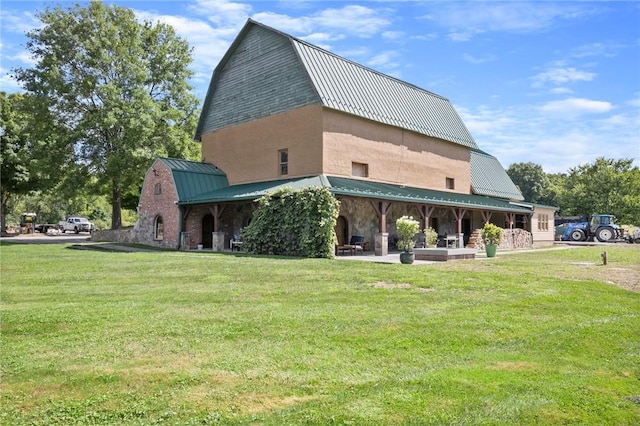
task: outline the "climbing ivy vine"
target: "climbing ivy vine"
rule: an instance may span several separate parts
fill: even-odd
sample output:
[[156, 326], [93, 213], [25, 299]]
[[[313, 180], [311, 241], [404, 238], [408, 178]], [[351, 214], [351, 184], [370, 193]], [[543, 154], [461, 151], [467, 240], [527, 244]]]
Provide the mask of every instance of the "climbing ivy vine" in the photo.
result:
[[317, 187], [312, 187], [299, 190], [288, 188], [278, 190], [264, 196], [258, 200], [259, 207], [253, 214], [250, 225], [243, 229], [243, 246], [249, 253], [260, 254], [286, 255], [303, 257], [326, 258], [333, 257], [335, 248], [336, 240], [334, 229], [339, 210], [339, 201], [335, 199], [327, 188]]

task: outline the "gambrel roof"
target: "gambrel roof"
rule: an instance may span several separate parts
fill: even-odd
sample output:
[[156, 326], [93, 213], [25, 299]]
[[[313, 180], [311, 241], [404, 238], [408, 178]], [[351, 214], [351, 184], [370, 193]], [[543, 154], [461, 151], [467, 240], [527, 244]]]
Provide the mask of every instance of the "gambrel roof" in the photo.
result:
[[471, 191], [477, 195], [512, 200], [523, 200], [522, 195], [496, 158], [480, 150], [468, 130], [448, 99], [408, 83], [371, 69], [252, 20], [248, 20], [214, 71], [198, 124], [195, 137], [200, 141], [203, 134], [309, 105], [316, 105], [443, 140], [466, 147], [470, 150]]
[[[303, 106], [315, 104], [378, 122], [417, 132], [424, 135], [438, 138], [471, 148], [477, 148], [476, 143], [448, 99], [356, 63], [257, 22], [249, 20], [214, 71], [197, 128], [195, 139], [200, 140], [202, 135], [220, 128]], [[233, 75], [234, 67], [245, 63], [252, 60], [253, 67], [244, 67], [242, 75]]]

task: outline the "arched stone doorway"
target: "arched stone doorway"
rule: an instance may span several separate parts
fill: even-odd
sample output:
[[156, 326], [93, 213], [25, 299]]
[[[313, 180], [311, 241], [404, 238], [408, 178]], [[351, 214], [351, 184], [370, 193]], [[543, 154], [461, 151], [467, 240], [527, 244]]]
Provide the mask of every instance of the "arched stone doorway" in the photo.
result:
[[343, 216], [339, 216], [336, 222], [335, 231], [338, 241], [338, 245], [343, 245], [349, 243], [348, 227], [348, 223], [347, 219]]
[[201, 240], [204, 248], [212, 248], [212, 234], [214, 227], [214, 217], [210, 214], [206, 214], [202, 219], [202, 233]]

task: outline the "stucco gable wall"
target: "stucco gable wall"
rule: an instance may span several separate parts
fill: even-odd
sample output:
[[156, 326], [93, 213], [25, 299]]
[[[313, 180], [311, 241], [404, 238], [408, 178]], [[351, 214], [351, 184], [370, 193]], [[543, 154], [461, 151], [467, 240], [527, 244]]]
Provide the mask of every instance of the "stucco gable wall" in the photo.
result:
[[[413, 132], [325, 108], [323, 112], [323, 174], [346, 177], [352, 177], [352, 162], [368, 164], [369, 180], [404, 185], [415, 187], [469, 194], [471, 185], [470, 172], [470, 152], [469, 148], [443, 140], [426, 136]], [[446, 187], [446, 178], [453, 178], [455, 187], [452, 191]]]
[[200, 133], [205, 134], [226, 127], [246, 122], [314, 103], [321, 102], [304, 68], [291, 45], [291, 41], [286, 37], [257, 25], [252, 25], [225, 62], [215, 72], [211, 83], [210, 94], [204, 109]]
[[288, 177], [298, 177], [322, 174], [322, 107], [318, 105], [311, 105], [218, 130], [202, 136], [202, 152], [203, 160], [213, 162], [226, 173], [230, 185], [272, 180], [282, 178], [279, 172], [279, 161], [278, 150], [288, 150], [289, 164]]

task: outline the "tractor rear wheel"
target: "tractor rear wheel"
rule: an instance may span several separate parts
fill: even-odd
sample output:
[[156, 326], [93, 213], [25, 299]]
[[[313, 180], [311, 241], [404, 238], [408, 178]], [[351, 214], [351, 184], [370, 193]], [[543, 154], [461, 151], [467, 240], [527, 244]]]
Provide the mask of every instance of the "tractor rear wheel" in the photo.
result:
[[608, 227], [601, 227], [603, 228], [599, 228], [596, 232], [596, 238], [601, 242], [607, 242], [615, 238], [616, 233], [615, 232], [612, 228]]
[[581, 229], [574, 229], [570, 234], [570, 239], [573, 241], [583, 241], [585, 238], [585, 234], [583, 230]]

